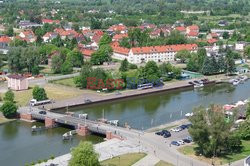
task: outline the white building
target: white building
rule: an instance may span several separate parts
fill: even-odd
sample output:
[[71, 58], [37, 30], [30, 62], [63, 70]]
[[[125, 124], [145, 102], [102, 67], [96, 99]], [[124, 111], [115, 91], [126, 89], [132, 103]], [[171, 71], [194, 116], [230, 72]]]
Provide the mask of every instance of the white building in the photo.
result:
[[27, 90], [28, 88], [28, 80], [27, 78], [20, 75], [9, 75], [7, 78], [8, 84], [8, 88], [10, 88], [10, 89], [18, 91], [23, 90]]
[[146, 63], [149, 61], [162, 62], [171, 62], [175, 61], [175, 54], [179, 51], [183, 50], [187, 50], [193, 52], [197, 52], [198, 46], [195, 44], [189, 44], [171, 45], [161, 46], [141, 47], [136, 47], [129, 49], [121, 47], [118, 45], [113, 44], [112, 46], [113, 50], [113, 54], [112, 58], [122, 60], [127, 59], [129, 63], [135, 64]]
[[238, 42], [236, 43], [235, 44], [235, 50], [238, 51], [244, 51], [244, 46], [245, 48], [246, 44], [245, 42]]

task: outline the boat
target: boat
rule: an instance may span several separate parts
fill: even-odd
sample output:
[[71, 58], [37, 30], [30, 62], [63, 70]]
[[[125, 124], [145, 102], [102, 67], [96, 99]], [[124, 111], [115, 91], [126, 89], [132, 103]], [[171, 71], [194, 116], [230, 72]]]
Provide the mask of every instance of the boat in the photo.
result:
[[235, 80], [232, 84], [236, 86], [237, 85], [241, 82], [239, 80]]
[[204, 84], [194, 84], [194, 88], [199, 88], [204, 87]]
[[189, 117], [193, 116], [193, 113], [187, 113], [186, 112], [185, 117]]
[[70, 140], [74, 137], [72, 136], [75, 135], [77, 133], [76, 130], [73, 130], [68, 132], [64, 134], [63, 135], [63, 140]]
[[119, 120], [110, 120], [112, 121], [108, 121], [108, 125], [109, 124], [117, 126], [119, 125]]

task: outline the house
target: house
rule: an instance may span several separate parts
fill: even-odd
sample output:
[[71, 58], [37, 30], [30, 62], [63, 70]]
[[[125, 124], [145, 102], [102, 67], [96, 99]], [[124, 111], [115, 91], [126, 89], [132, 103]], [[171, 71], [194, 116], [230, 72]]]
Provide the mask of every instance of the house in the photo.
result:
[[44, 42], [50, 42], [58, 36], [58, 33], [56, 32], [48, 32], [42, 37]]
[[195, 44], [189, 44], [169, 45], [160, 46], [140, 47], [136, 47], [129, 49], [122, 47], [120, 47], [118, 43], [112, 43], [111, 46], [113, 49], [113, 58], [121, 60], [127, 59], [129, 63], [136, 64], [145, 63], [149, 61], [162, 62], [171, 62], [175, 61], [175, 54], [179, 51], [183, 50], [187, 50], [191, 52], [197, 52], [198, 46]]
[[220, 20], [218, 23], [219, 26], [223, 27], [228, 25], [228, 22], [225, 20]]
[[35, 23], [31, 22], [28, 20], [21, 20], [18, 25], [20, 27], [18, 28], [25, 29], [29, 29], [33, 27], [41, 27], [42, 25]]
[[11, 42], [11, 39], [7, 36], [0, 36], [0, 48], [7, 48], [8, 47], [10, 42]]
[[126, 37], [128, 37], [128, 34], [126, 33], [124, 34], [115, 34], [112, 39], [112, 41], [119, 41]]
[[109, 34], [113, 34], [118, 33], [119, 34], [120, 33], [124, 34], [127, 33], [128, 30], [126, 26], [122, 24], [117, 24], [119, 25], [113, 25], [107, 29], [107, 31]]
[[207, 39], [218, 39], [219, 37], [220, 36], [216, 33], [210, 33], [207, 35]]
[[244, 51], [244, 49], [246, 45], [246, 43], [242, 41], [243, 42], [239, 42], [235, 43], [235, 50], [238, 51]]
[[199, 34], [199, 32], [191, 31], [188, 33], [187, 32], [187, 37], [191, 39], [197, 39]]
[[92, 54], [96, 51], [95, 50], [87, 49], [81, 49], [80, 51], [84, 57], [84, 59], [90, 59]]
[[179, 31], [180, 33], [184, 35], [185, 33], [186, 35], [186, 28], [183, 26], [178, 26], [180, 27], [175, 27], [175, 30]]
[[8, 88], [9, 88], [16, 91], [27, 90], [28, 88], [28, 79], [25, 77], [21, 75], [9, 75], [7, 78], [8, 84]]
[[45, 23], [50, 24], [60, 24], [60, 21], [58, 20], [44, 19], [41, 20], [42, 24], [47, 24]]
[[186, 32], [187, 34], [191, 32], [195, 32], [199, 33], [199, 27], [196, 25], [190, 25], [192, 26], [188, 26], [186, 29]]
[[37, 38], [33, 32], [32, 30], [27, 30], [25, 31], [24, 31], [19, 34], [19, 38], [22, 40], [26, 41], [27, 42], [31, 42], [29, 43], [35, 42]]
[[218, 40], [216, 39], [208, 39], [207, 42], [208, 44], [212, 45], [218, 42]]

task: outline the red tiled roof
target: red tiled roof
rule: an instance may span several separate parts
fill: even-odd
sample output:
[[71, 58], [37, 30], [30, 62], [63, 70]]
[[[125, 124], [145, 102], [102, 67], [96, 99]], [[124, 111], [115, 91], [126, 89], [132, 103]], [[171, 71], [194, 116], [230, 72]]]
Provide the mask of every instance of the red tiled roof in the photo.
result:
[[210, 35], [214, 38], [218, 37], [218, 34], [216, 33], [210, 33]]
[[0, 39], [0, 43], [7, 43], [11, 42], [11, 39], [7, 36], [1, 36]]
[[112, 47], [113, 51], [113, 52], [121, 54], [128, 55], [128, 54], [130, 50], [130, 49], [124, 47], [116, 46], [117, 47]]
[[51, 24], [56, 23], [54, 24], [59, 24], [61, 22], [59, 20], [55, 20], [47, 19], [42, 19], [42, 23], [46, 24], [45, 23]]
[[199, 27], [196, 25], [192, 25], [187, 27], [190, 31], [195, 31], [199, 30]]
[[118, 32], [127, 30], [127, 27], [124, 25], [111, 25], [113, 26], [109, 27], [108, 31], [118, 31]]
[[132, 52], [135, 54], [144, 54], [155, 53], [172, 52], [177, 52], [181, 50], [186, 50], [190, 51], [195, 50], [199, 47], [195, 44], [181, 44], [177, 45], [173, 45], [159, 46], [142, 47], [136, 47], [132, 48]]
[[94, 50], [86, 49], [82, 49], [79, 51], [83, 54], [81, 55], [88, 56], [90, 57], [95, 51]]
[[188, 36], [197, 37], [199, 33], [194, 31], [190, 31], [188, 34]]
[[128, 34], [117, 34], [113, 36], [113, 40], [117, 40], [115, 41], [120, 40], [123, 38], [128, 37]]
[[182, 26], [178, 27], [175, 28], [175, 29], [181, 32], [186, 31], [186, 28]]
[[210, 44], [216, 43], [218, 40], [216, 39], [209, 39], [206, 41]]

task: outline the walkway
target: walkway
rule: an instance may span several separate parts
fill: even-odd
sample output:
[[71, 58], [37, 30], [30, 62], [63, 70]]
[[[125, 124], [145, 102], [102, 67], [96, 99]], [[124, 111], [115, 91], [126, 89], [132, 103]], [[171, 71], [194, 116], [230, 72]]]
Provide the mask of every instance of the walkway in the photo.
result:
[[153, 155], [150, 154], [140, 160], [134, 164], [132, 165], [135, 166], [153, 166], [157, 164], [157, 163], [161, 160]]

